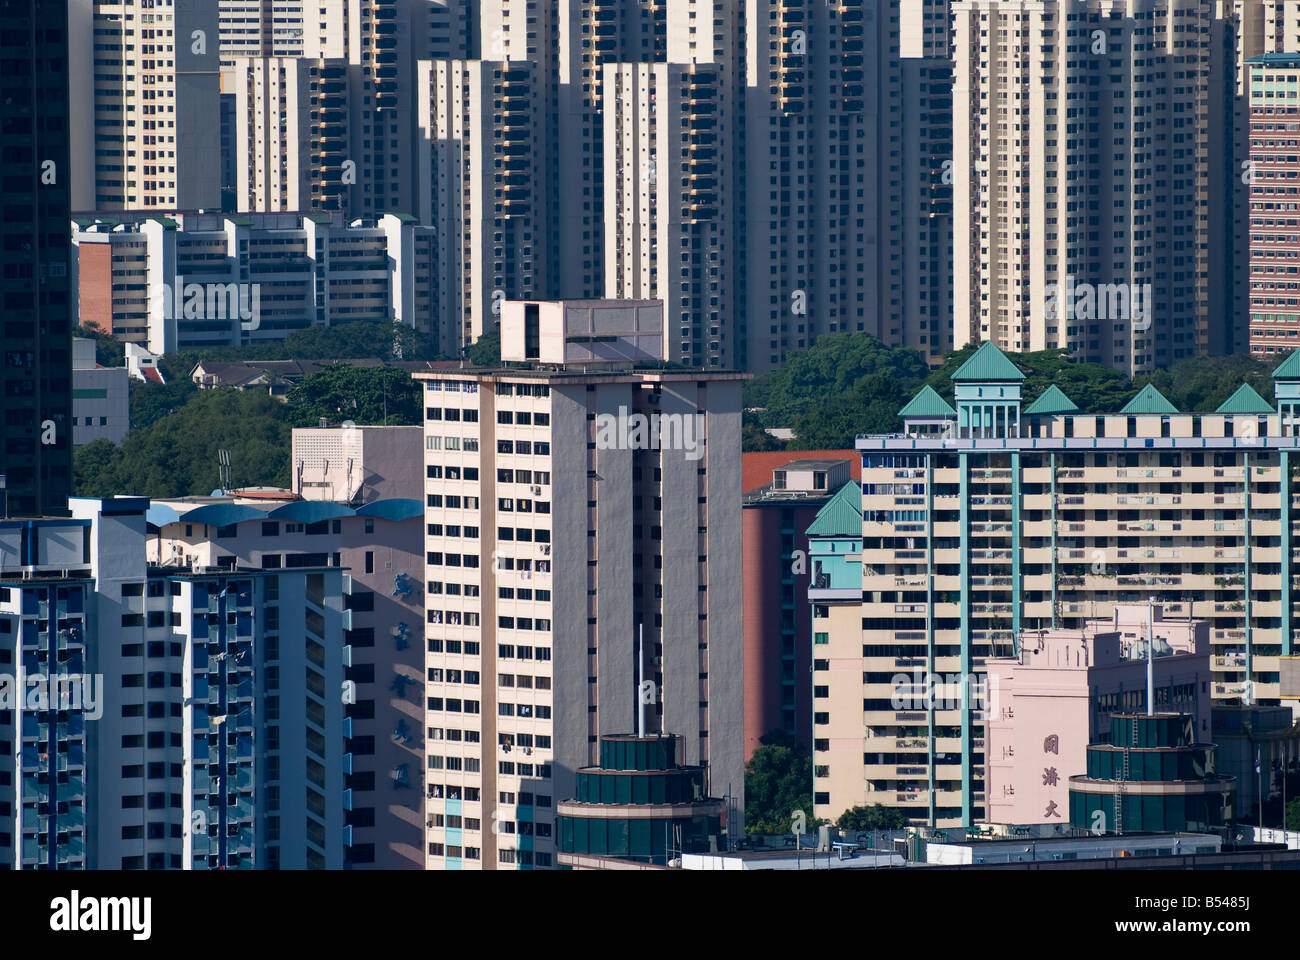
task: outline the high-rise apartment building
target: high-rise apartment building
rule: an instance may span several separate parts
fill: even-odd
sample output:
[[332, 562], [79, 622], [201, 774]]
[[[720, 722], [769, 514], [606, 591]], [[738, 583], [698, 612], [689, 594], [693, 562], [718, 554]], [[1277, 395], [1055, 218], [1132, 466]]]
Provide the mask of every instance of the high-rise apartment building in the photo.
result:
[[[662, 324], [641, 303], [570, 301], [556, 304], [507, 302], [503, 309], [502, 358], [549, 365], [417, 374], [425, 390], [427, 727], [428, 867], [510, 869], [555, 866], [555, 803], [579, 795], [574, 771], [598, 764], [598, 737], [636, 729], [639, 700], [646, 699], [648, 734], [669, 733], [681, 738], [680, 764], [708, 767], [708, 796], [730, 796], [729, 828], [738, 835], [743, 811], [742, 660], [740, 621], [740, 374], [634, 368], [632, 358], [661, 350]], [[645, 683], [636, 674], [638, 642], [645, 643]]]
[[[341, 868], [344, 848], [344, 748], [341, 571], [330, 567], [275, 570], [157, 564], [147, 561], [149, 501], [143, 498], [71, 501], [73, 519], [0, 522], [0, 662], [23, 679], [0, 715], [0, 736], [15, 747], [1, 759], [0, 862], [14, 869], [276, 869]], [[211, 510], [189, 517], [191, 533], [212, 534], [222, 519]]]
[[743, 252], [736, 224], [739, 203], [734, 164], [728, 161], [735, 149], [734, 86], [730, 74], [713, 63], [606, 63], [602, 76], [604, 184], [605, 287], [608, 297], [664, 300], [667, 359], [691, 365], [735, 368], [739, 361], [739, 282]]
[[1300, 79], [1300, 53], [1275, 53], [1258, 56], [1249, 62], [1249, 215], [1250, 257], [1249, 344], [1251, 353], [1266, 355], [1288, 354], [1300, 346], [1300, 266], [1293, 262], [1300, 252], [1296, 231], [1300, 230], [1300, 187], [1295, 184], [1300, 147]]
[[223, 74], [233, 70], [239, 58], [285, 57], [291, 58], [302, 56], [304, 51], [306, 14], [310, 14], [313, 4], [302, 0], [218, 0], [218, 23], [220, 47], [220, 66]]
[[3, 419], [0, 426], [0, 472], [6, 479], [0, 498], [8, 517], [65, 514], [72, 474], [72, 309], [67, 226], [73, 177], [70, 154], [68, 9], [65, 0], [8, 0], [0, 5], [0, 57], [7, 65], [0, 82], [0, 121], [3, 125], [5, 150], [0, 158], [5, 212], [0, 227], [0, 264], [4, 275], [3, 297]]
[[1064, 346], [1076, 356], [1139, 374], [1190, 357], [1232, 349], [1232, 284], [1219, 280], [1233, 266], [1232, 187], [1232, 49], [1230, 31], [1223, 29], [1221, 9], [1197, 0], [1092, 0], [1084, 4], [994, 0], [954, 0], [953, 198], [955, 213], [954, 347], [989, 340], [1016, 352]]
[[[422, 503], [418, 496], [420, 433], [419, 427], [333, 427], [294, 431], [294, 452], [302, 475], [352, 477], [352, 481], [303, 488], [326, 499], [267, 501], [236, 497], [155, 501], [152, 520], [159, 532], [149, 545], [150, 562], [207, 569], [238, 568], [294, 577], [301, 569], [323, 567], [340, 578], [342, 676], [328, 691], [342, 706], [342, 828], [346, 828], [342, 865], [365, 869], [408, 869], [424, 867], [424, 797], [422, 788], [424, 697], [424, 658], [418, 620], [423, 614]], [[414, 483], [418, 498], [393, 496]]]
[[69, 22], [71, 50], [67, 71], [72, 91], [73, 158], [72, 205], [75, 210], [166, 210], [220, 208], [219, 48], [219, 17], [216, 3], [189, 3], [182, 0], [71, 0]]
[[187, 213], [173, 216], [123, 215], [78, 219], [73, 229], [75, 288], [82, 319], [127, 342], [147, 344], [154, 353], [283, 339], [294, 331], [312, 326], [366, 321], [385, 325], [398, 324], [433, 334], [434, 230], [416, 224], [410, 215], [386, 215], [378, 220], [347, 223], [336, 213], [247, 214]]
[[542, 66], [525, 59], [509, 60], [432, 60], [419, 62], [419, 170], [423, 190], [419, 212], [420, 222], [433, 225], [439, 243], [435, 259], [437, 298], [431, 323], [452, 355], [498, 325], [501, 302], [555, 290], [562, 253], [555, 220], [557, 200], [549, 175], [551, 116], [547, 113]]
[[349, 124], [351, 104], [346, 60], [236, 56], [228, 73], [222, 75], [225, 92], [233, 95], [231, 150], [236, 209], [243, 212], [270, 212], [351, 211], [360, 188], [356, 161], [351, 158]]
[[[869, 757], [862, 802], [899, 807], [915, 819], [943, 825], [969, 824], [984, 815], [985, 705], [978, 694], [986, 659], [1016, 655], [1016, 639], [1025, 629], [1080, 629], [1118, 604], [1144, 603], [1153, 596], [1166, 616], [1210, 621], [1211, 672], [1207, 693], [1219, 703], [1279, 704], [1279, 658], [1293, 653], [1296, 597], [1292, 588], [1297, 492], [1292, 476], [1298, 440], [1293, 419], [1300, 396], [1300, 353], [1289, 356], [1275, 372], [1276, 407], [1245, 385], [1213, 413], [1181, 413], [1149, 385], [1117, 414], [1083, 412], [1053, 385], [1027, 405], [1021, 402], [1022, 373], [988, 342], [953, 376], [955, 409], [928, 388], [903, 410], [905, 435], [858, 437], [862, 459], [861, 530], [855, 536], [851, 518], [810, 541], [810, 559], [828, 579], [808, 591], [813, 608], [814, 657], [828, 662], [827, 698], [815, 696], [822, 681], [814, 669], [814, 757], [817, 803], [830, 804], [828, 783], [841, 775], [826, 751], [842, 737], [861, 738], [861, 749], [838, 753], [841, 764]], [[910, 679], [914, 667], [941, 678], [943, 688], [929, 705]]]

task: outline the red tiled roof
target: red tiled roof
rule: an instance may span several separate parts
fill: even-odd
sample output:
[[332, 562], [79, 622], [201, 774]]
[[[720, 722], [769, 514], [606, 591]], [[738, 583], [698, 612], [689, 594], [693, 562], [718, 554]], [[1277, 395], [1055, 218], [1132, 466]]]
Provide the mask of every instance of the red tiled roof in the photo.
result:
[[772, 482], [772, 471], [797, 460], [814, 459], [835, 459], [850, 460], [852, 478], [861, 481], [861, 457], [855, 450], [799, 450], [785, 451], [746, 452], [742, 454], [742, 494]]
[[158, 370], [152, 366], [141, 365], [140, 370], [145, 379], [156, 383], [163, 384], [164, 382]]

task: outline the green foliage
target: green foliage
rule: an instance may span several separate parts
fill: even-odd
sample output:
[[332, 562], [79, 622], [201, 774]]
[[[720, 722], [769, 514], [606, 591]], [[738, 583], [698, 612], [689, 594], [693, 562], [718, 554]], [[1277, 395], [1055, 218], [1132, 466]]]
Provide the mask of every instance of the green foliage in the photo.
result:
[[74, 337], [90, 338], [96, 340], [96, 363], [104, 367], [120, 367], [125, 366], [125, 346], [123, 342], [116, 339], [93, 323], [89, 322], [75, 327], [73, 333]]
[[747, 452], [776, 451], [784, 449], [784, 444], [766, 432], [763, 427], [761, 418], [755, 413], [751, 411], [744, 411], [742, 418], [742, 451]]
[[494, 329], [483, 334], [471, 345], [465, 349], [465, 355], [475, 366], [499, 366], [501, 362], [501, 342], [499, 329]]
[[172, 370], [183, 368], [186, 377], [200, 361], [231, 362], [266, 360], [313, 360], [377, 359], [432, 360], [441, 358], [432, 348], [427, 336], [402, 325], [360, 321], [351, 323], [323, 326], [314, 326], [294, 331], [282, 340], [256, 343], [246, 346], [216, 347], [168, 355], [169, 368], [163, 372], [169, 380], [173, 378]]
[[867, 334], [847, 333], [820, 337], [810, 349], [791, 356], [782, 368], [752, 379], [745, 386], [744, 405], [748, 408], [762, 408], [761, 420], [765, 427], [793, 426], [798, 436], [791, 449], [851, 448], [858, 432], [892, 432], [902, 425], [895, 414], [908, 400], [929, 372], [920, 354], [912, 349], [889, 347]]
[[1134, 383], [1135, 391], [1149, 382], [1182, 412], [1211, 412], [1224, 402], [1244, 382], [1248, 382], [1267, 402], [1274, 403], [1274, 382], [1271, 375], [1279, 360], [1265, 360], [1245, 353], [1235, 355], [1194, 358], [1176, 362], [1171, 368], [1136, 377]]
[[217, 450], [230, 450], [234, 486], [266, 485], [287, 487], [289, 483], [289, 427], [285, 406], [262, 392], [225, 390], [201, 391], [173, 414], [162, 416], [142, 429], [133, 429], [119, 449], [101, 439], [77, 449], [74, 455], [74, 485], [78, 495], [103, 497], [124, 494], [164, 497], [206, 494], [219, 485]]
[[162, 418], [185, 406], [199, 390], [186, 375], [173, 376], [173, 371], [165, 370], [163, 374], [167, 379], [167, 384], [148, 383], [132, 379], [129, 384], [130, 422], [132, 430], [147, 428]]
[[1300, 799], [1289, 801], [1286, 807], [1284, 824], [1286, 830], [1300, 831]]
[[403, 370], [393, 367], [353, 367], [336, 363], [305, 378], [291, 388], [288, 394], [289, 418], [293, 426], [313, 426], [323, 417], [332, 422], [351, 420], [360, 424], [415, 425], [422, 424], [421, 385]]
[[781, 834], [790, 832], [794, 811], [803, 810], [809, 830], [814, 826], [811, 785], [812, 781], [811, 758], [798, 742], [782, 731], [775, 731], [763, 737], [746, 766], [745, 777], [745, 816], [747, 833]]
[[886, 808], [880, 804], [869, 806], [857, 805], [843, 812], [837, 820], [837, 826], [846, 833], [860, 831], [880, 831], [905, 828], [909, 822], [907, 816], [903, 811], [896, 808]]

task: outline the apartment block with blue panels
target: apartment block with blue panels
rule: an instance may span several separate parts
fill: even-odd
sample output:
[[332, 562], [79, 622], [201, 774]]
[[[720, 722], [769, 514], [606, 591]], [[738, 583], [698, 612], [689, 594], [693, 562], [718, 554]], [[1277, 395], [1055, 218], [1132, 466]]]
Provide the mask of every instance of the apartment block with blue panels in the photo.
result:
[[0, 865], [23, 869], [254, 869], [342, 867], [345, 840], [345, 724], [340, 693], [349, 650], [343, 641], [343, 570], [333, 567], [281, 571], [163, 567], [146, 563], [147, 499], [72, 500], [73, 519], [0, 523], [0, 675], [22, 689], [0, 705]]

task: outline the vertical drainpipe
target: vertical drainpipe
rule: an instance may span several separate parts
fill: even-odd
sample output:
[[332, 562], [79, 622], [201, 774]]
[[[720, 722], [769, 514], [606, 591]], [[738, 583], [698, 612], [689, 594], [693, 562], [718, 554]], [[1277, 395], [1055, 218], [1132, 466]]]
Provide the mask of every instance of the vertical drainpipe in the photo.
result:
[[[934, 503], [933, 486], [933, 454], [926, 453], [925, 469], [926, 509], [925, 519], [927, 590], [926, 607], [927, 685], [935, 670], [934, 633], [933, 516]], [[927, 713], [927, 760], [928, 782], [928, 823], [931, 828], [936, 828], [934, 719], [935, 715], [934, 699], [930, 698]]]
[[1286, 656], [1292, 655], [1291, 606], [1291, 569], [1292, 561], [1291, 550], [1290, 501], [1291, 495], [1289, 451], [1281, 450], [1280, 457], [1279, 494], [1280, 498], [1281, 576], [1281, 655]]
[[968, 679], [971, 673], [970, 609], [971, 605], [970, 564], [970, 523], [969, 502], [970, 490], [969, 475], [971, 458], [968, 451], [960, 451], [959, 456], [960, 498], [959, 552], [960, 572], [960, 605], [959, 612], [960, 634], [961, 714], [961, 767], [962, 827], [972, 827], [973, 786], [971, 749], [972, 735]]
[[1011, 586], [1013, 647], [1014, 655], [1018, 657], [1020, 652], [1019, 641], [1022, 618], [1022, 591], [1021, 542], [1020, 536], [1021, 526], [1021, 459], [1019, 450], [1011, 450], [1011, 475], [1012, 529], [1011, 534], [1012, 556]]
[[1244, 615], [1246, 672], [1246, 685], [1245, 690], [1248, 704], [1253, 704], [1255, 700], [1253, 684], [1253, 669], [1251, 587], [1252, 580], [1251, 569], [1250, 470], [1249, 451], [1243, 451], [1243, 504], [1244, 526], [1244, 600], [1243, 605]]
[[[218, 726], [219, 733], [218, 742], [219, 781], [221, 788], [218, 793], [219, 811], [218, 837], [219, 869], [226, 869], [228, 863], [227, 850], [228, 794], [229, 786], [227, 772], [228, 767], [227, 720]], [[227, 662], [225, 658], [219, 661], [219, 714], [224, 717], [229, 713], [227, 683]], [[226, 597], [218, 595], [218, 653], [227, 654], [226, 619]], [[222, 593], [226, 590], [226, 583], [220, 582]]]
[[1051, 608], [1052, 630], [1058, 629], [1057, 607], [1058, 573], [1057, 569], [1058, 561], [1057, 545], [1056, 456], [1054, 450], [1049, 456], [1050, 480], [1050, 519], [1051, 541]]

